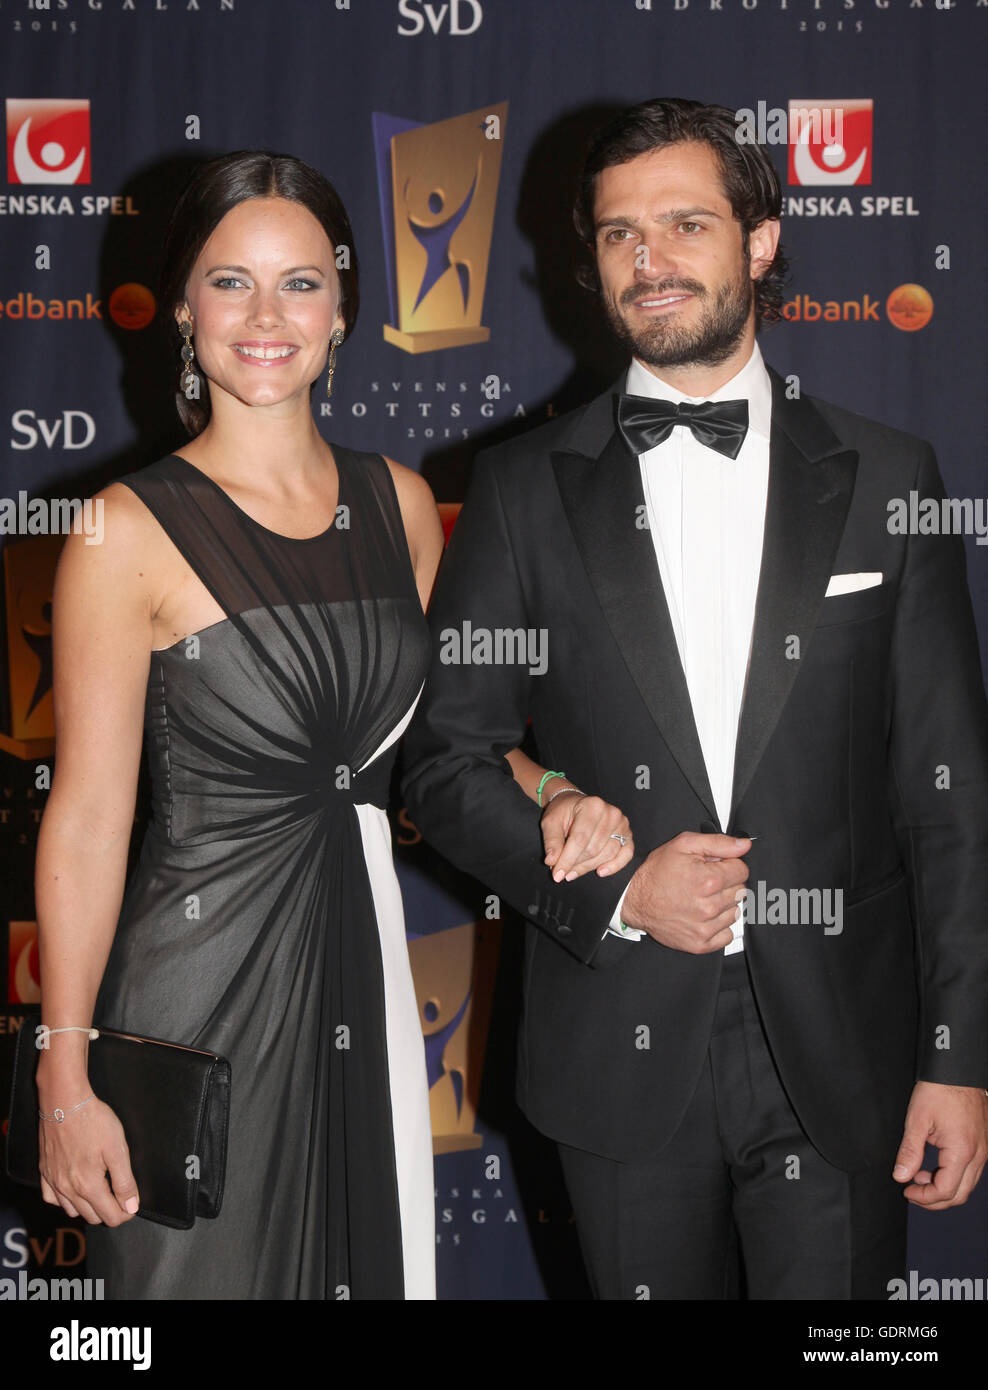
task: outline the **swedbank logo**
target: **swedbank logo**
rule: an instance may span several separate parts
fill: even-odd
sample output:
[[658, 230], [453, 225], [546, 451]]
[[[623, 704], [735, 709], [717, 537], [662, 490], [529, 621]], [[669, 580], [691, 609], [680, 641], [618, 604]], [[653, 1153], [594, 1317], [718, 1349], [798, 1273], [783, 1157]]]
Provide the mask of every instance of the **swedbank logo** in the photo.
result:
[[881, 322], [880, 311], [883, 307], [888, 321], [901, 331], [914, 332], [926, 326], [932, 317], [934, 306], [932, 296], [923, 286], [911, 282], [900, 285], [887, 296], [885, 302], [866, 293], [859, 298], [839, 301], [829, 300], [818, 300], [807, 294], [797, 295], [783, 305], [783, 317], [790, 322]]
[[926, 326], [933, 314], [933, 298], [924, 287], [914, 283], [906, 283], [893, 290], [886, 302], [886, 312], [891, 322], [898, 328], [904, 331], [916, 331]]
[[155, 297], [145, 285], [135, 282], [127, 282], [117, 287], [110, 296], [108, 303], [110, 318], [121, 328], [133, 331], [146, 327], [153, 318], [155, 310]]

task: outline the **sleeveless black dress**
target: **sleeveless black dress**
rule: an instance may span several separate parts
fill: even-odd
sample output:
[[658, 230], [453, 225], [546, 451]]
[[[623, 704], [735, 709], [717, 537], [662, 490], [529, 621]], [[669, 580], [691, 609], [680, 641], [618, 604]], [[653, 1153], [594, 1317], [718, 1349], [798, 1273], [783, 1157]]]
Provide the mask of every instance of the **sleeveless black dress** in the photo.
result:
[[127, 891], [93, 1017], [105, 1026], [217, 1051], [232, 1062], [231, 1111], [225, 1191], [220, 1215], [181, 1232], [137, 1218], [116, 1229], [88, 1227], [89, 1275], [104, 1278], [106, 1298], [275, 1299], [435, 1297], [432, 1153], [424, 1049], [384, 808], [398, 737], [410, 718], [426, 673], [429, 643], [390, 471], [381, 456], [332, 446], [341, 484], [336, 521], [317, 538], [285, 538], [254, 521], [207, 474], [175, 454], [121, 478], [143, 501], [228, 616], [152, 655], [145, 718], [153, 811]]

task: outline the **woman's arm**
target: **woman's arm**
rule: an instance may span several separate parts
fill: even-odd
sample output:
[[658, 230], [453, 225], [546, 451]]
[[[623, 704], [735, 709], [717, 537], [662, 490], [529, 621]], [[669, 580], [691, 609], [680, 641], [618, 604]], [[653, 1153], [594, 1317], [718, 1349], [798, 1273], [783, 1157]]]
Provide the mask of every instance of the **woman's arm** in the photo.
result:
[[[538, 789], [543, 777], [548, 770], [535, 762], [517, 747], [504, 756], [510, 765], [515, 780], [532, 800], [538, 802]], [[578, 790], [570, 780], [564, 776], [560, 778], [553, 778], [546, 782], [542, 791], [541, 804], [544, 809], [557, 791], [570, 788]]]
[[[573, 880], [592, 870], [602, 877], [613, 874], [630, 861], [634, 852], [633, 836], [627, 819], [619, 809], [595, 796], [575, 793], [580, 790], [567, 777], [553, 777], [543, 784], [541, 802], [544, 809], [541, 819], [546, 864], [551, 867], [554, 881]], [[538, 789], [547, 770], [516, 748], [505, 755], [515, 780], [532, 800], [539, 801]]]
[[[572, 880], [594, 869], [603, 877], [618, 871], [633, 858], [633, 837], [624, 813], [595, 796], [554, 795], [564, 788], [577, 789], [566, 779], [553, 778], [543, 787], [542, 806], [552, 798], [552, 805], [543, 813], [541, 824], [547, 865], [552, 866], [555, 881], [565, 878]], [[392, 474], [423, 609], [427, 609], [444, 544], [442, 526], [431, 490], [422, 476], [384, 456]], [[506, 755], [515, 779], [532, 801], [538, 801], [538, 787], [546, 770], [516, 748]]]
[[[35, 881], [41, 969], [43, 1022], [51, 1029], [88, 1026], [115, 931], [123, 895], [141, 755], [143, 718], [152, 642], [151, 597], [144, 574], [148, 567], [147, 511], [129, 488], [115, 483], [94, 497], [103, 507], [103, 539], [96, 545], [73, 533], [67, 537], [57, 568], [53, 598], [53, 688], [56, 758], [53, 781], [39, 829]], [[59, 1124], [41, 1121], [41, 1179], [45, 1201], [58, 1202], [71, 1214], [112, 1225], [131, 1218], [124, 1205], [137, 1196], [122, 1128], [111, 1110], [97, 1098]], [[43, 1110], [70, 1109], [90, 1093], [87, 1071], [89, 1040], [84, 1032], [63, 1032], [49, 1037], [37, 1064], [39, 1099]], [[113, 1191], [104, 1176], [109, 1168]]]
[[[549, 769], [536, 763], [518, 748], [513, 748], [510, 753], [503, 754], [511, 766], [511, 772], [524, 794], [531, 797], [532, 801], [538, 801], [539, 784]], [[579, 788], [566, 777], [550, 777], [542, 791], [542, 803], [544, 807], [551, 796], [568, 787]]]

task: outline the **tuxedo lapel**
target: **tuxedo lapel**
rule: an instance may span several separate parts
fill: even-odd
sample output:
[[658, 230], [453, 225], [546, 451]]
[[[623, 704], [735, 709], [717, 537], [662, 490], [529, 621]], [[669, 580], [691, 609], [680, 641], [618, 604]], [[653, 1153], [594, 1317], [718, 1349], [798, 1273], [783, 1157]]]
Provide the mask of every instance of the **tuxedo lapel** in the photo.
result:
[[830, 578], [854, 488], [858, 454], [845, 448], [809, 399], [787, 400], [784, 380], [769, 367], [773, 391], [769, 479], [762, 555], [748, 671], [738, 730], [729, 829], [800, 670]]
[[628, 451], [615, 427], [613, 391], [622, 389], [617, 385], [590, 403], [563, 448], [552, 452], [552, 462], [561, 499], [589, 580], [626, 665], [661, 736], [711, 818], [717, 819], [686, 682], [649, 530], [638, 460]]
[[[809, 399], [788, 400], [784, 380], [770, 367], [773, 391], [769, 478], [763, 547], [747, 677], [739, 722], [729, 827], [780, 716], [805, 656], [839, 545], [854, 487], [858, 455], [845, 448]], [[551, 455], [559, 493], [590, 582], [622, 656], [655, 725], [713, 823], [718, 822], [688, 690], [649, 531], [639, 461], [627, 451], [615, 426], [615, 393], [623, 390], [623, 378], [589, 404], [562, 446]], [[797, 657], [792, 639], [799, 641]]]

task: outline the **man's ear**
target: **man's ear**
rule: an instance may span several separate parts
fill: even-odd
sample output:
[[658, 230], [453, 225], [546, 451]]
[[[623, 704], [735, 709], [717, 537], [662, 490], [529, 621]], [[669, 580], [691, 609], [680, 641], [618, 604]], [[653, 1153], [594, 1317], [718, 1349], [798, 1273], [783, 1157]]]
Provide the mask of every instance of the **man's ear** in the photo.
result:
[[750, 276], [754, 280], [760, 280], [768, 270], [775, 256], [781, 233], [781, 222], [777, 219], [766, 219], [753, 229], [749, 235]]

